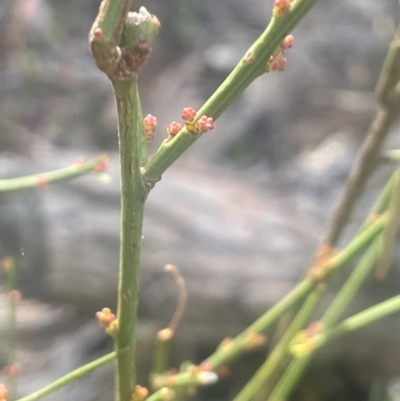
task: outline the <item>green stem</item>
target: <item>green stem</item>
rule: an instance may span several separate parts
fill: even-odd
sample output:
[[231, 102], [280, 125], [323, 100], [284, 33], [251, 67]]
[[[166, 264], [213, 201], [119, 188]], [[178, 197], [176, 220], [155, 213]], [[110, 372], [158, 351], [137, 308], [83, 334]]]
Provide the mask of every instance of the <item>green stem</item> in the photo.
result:
[[74, 370], [50, 384], [35, 392], [27, 396], [21, 398], [15, 401], [34, 401], [40, 398], [53, 392], [61, 387], [74, 381], [82, 377], [104, 365], [115, 359], [116, 355], [116, 352], [112, 352], [102, 357], [79, 368]]
[[121, 218], [120, 273], [118, 297], [118, 309], [117, 313], [118, 329], [115, 338], [116, 351], [127, 348], [127, 352], [119, 353], [117, 357], [116, 384], [116, 401], [130, 401], [133, 394], [136, 382], [135, 351], [135, 331], [137, 316], [139, 272], [143, 217], [146, 190], [140, 174], [140, 155], [142, 124], [141, 108], [137, 85], [137, 76], [135, 75], [132, 79], [112, 81], [116, 102], [118, 117], [118, 130], [121, 168]]
[[22, 177], [6, 179], [0, 179], [0, 192], [12, 191], [43, 186], [61, 181], [72, 179], [88, 173], [99, 168], [102, 169], [108, 164], [109, 157], [105, 155], [101, 155], [87, 162], [81, 163], [77, 163], [72, 166], [48, 172]]
[[381, 235], [375, 239], [361, 260], [335, 298], [333, 302], [325, 313], [322, 319], [325, 328], [330, 327], [335, 324], [356, 293], [359, 289], [374, 266], [382, 250], [382, 235]]
[[389, 217], [387, 213], [385, 213], [378, 218], [375, 222], [371, 224], [356, 236], [344, 250], [335, 256], [329, 261], [330, 267], [333, 270], [335, 270], [347, 263], [361, 251], [367, 247], [373, 241], [376, 236], [380, 234], [389, 220]]
[[151, 378], [152, 386], [156, 388], [161, 388], [165, 387], [172, 388], [178, 388], [186, 387], [210, 385], [215, 383], [218, 379], [217, 373], [206, 371], [191, 372], [186, 371], [181, 373], [178, 375], [160, 375], [154, 374]]
[[391, 314], [400, 312], [400, 295], [381, 303], [349, 318], [340, 323], [335, 327], [328, 330], [320, 336], [315, 349], [307, 355], [294, 359], [269, 399], [269, 401], [281, 401], [286, 399], [297, 382], [310, 360], [314, 351], [318, 348], [325, 345], [329, 342], [343, 335], [362, 328], [379, 320]]
[[283, 376], [268, 399], [268, 401], [281, 401], [286, 400], [289, 395], [296, 384], [297, 384], [298, 380], [308, 365], [311, 359], [312, 355], [311, 353], [304, 356], [295, 358], [286, 370]]
[[98, 14], [89, 33], [89, 44], [97, 65], [101, 70], [111, 77], [116, 75], [118, 71], [118, 65], [122, 58], [122, 52], [118, 46], [122, 35], [126, 16], [132, 4], [133, 0], [104, 0], [100, 6]]
[[283, 361], [283, 359], [287, 354], [290, 344], [295, 335], [306, 325], [311, 315], [320, 301], [321, 295], [320, 291], [317, 290], [311, 293], [289, 327], [285, 332], [281, 340], [269, 357], [239, 394], [236, 396], [234, 401], [249, 401], [258, 393], [263, 386], [268, 385], [268, 381], [272, 379], [274, 374], [277, 370]]
[[2, 261], [5, 272], [6, 285], [8, 300], [8, 308], [7, 341], [7, 367], [9, 370], [8, 381], [9, 399], [14, 400], [17, 393], [17, 386], [16, 375], [12, 373], [13, 368], [16, 368], [15, 364], [16, 362], [16, 352], [17, 346], [16, 342], [17, 326], [16, 309], [18, 300], [16, 290], [16, 273], [15, 262], [12, 257], [7, 257]]
[[374, 205], [372, 207], [367, 217], [357, 232], [358, 234], [363, 230], [378, 216], [384, 212], [387, 208], [390, 202], [394, 189], [397, 179], [397, 169], [392, 175], [383, 189]]
[[[255, 41], [246, 54], [226, 79], [198, 112], [198, 118], [204, 115], [212, 117], [216, 120], [229, 105], [248, 87], [251, 82], [264, 73], [266, 64], [273, 53], [286, 36], [298, 23], [306, 14], [316, 2], [318, 0], [296, 0], [293, 3], [290, 11], [281, 17], [273, 17], [263, 34]], [[159, 149], [154, 157], [147, 163], [144, 173], [144, 179], [150, 182], [155, 182], [159, 180], [168, 167], [176, 161], [184, 151], [192, 145], [198, 137], [190, 134], [184, 128], [172, 141], [164, 142]]]
[[326, 332], [324, 336], [322, 336], [318, 346], [321, 346], [338, 337], [356, 330], [358, 330], [383, 318], [392, 314], [400, 312], [400, 295], [398, 295], [378, 304], [359, 313], [345, 320]]
[[310, 292], [314, 285], [314, 283], [310, 280], [306, 279], [301, 282], [286, 296], [258, 319], [248, 328], [229, 343], [229, 347], [224, 347], [218, 350], [205, 360], [205, 363], [211, 364], [213, 370], [217, 371], [222, 367], [230, 363], [244, 353], [247, 347], [248, 341], [252, 333], [261, 334], [265, 332], [274, 322], [294, 305], [298, 303], [302, 299]]
[[382, 235], [384, 247], [379, 259], [376, 270], [376, 277], [381, 280], [386, 277], [392, 263], [395, 244], [396, 244], [396, 235], [398, 228], [400, 217], [400, 167], [395, 171], [396, 182], [394, 185], [393, 194], [388, 208], [389, 220], [388, 224], [386, 226]]
[[[339, 318], [364, 281], [368, 274], [373, 268], [377, 260], [382, 249], [382, 234], [370, 245], [368, 250], [363, 257], [324, 315], [321, 320], [324, 330], [330, 328]], [[291, 392], [309, 363], [315, 348], [312, 348], [307, 355], [296, 357], [291, 363], [274, 390], [271, 395], [270, 401], [284, 400]]]

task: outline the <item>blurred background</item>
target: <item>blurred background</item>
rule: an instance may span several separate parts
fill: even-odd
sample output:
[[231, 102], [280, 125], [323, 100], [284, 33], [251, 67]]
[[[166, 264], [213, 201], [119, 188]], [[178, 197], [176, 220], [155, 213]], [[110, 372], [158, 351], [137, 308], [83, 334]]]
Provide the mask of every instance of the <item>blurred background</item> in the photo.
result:
[[[162, 271], [167, 262], [177, 265], [188, 287], [189, 301], [175, 341], [173, 367], [186, 359], [197, 363], [210, 354], [224, 337], [236, 335], [293, 287], [310, 262], [329, 215], [377, 106], [373, 91], [387, 49], [400, 18], [400, 7], [397, 0], [321, 0], [294, 31], [295, 45], [288, 53], [285, 73], [268, 73], [254, 82], [216, 123], [216, 129], [202, 137], [163, 177], [149, 196], [144, 231], [138, 334], [140, 381], [144, 384], [149, 370], [155, 332], [167, 325], [178, 299], [172, 278]], [[0, 257], [14, 256], [18, 272], [18, 286], [24, 297], [18, 307], [18, 360], [23, 368], [19, 381], [19, 395], [27, 394], [111, 349], [111, 343], [92, 316], [104, 306], [115, 308], [118, 263], [119, 189], [116, 119], [111, 87], [106, 77], [98, 71], [88, 50], [87, 35], [98, 9], [99, 0], [4, 0], [0, 2], [0, 172], [2, 178], [35, 173], [71, 165], [79, 157], [89, 158], [102, 152], [110, 155], [109, 181], [95, 174], [46, 188], [0, 195]], [[162, 27], [151, 56], [140, 75], [143, 112], [158, 116], [159, 125], [151, 145], [153, 153], [166, 136], [165, 127], [173, 120], [179, 120], [182, 107], [199, 108], [224, 79], [269, 22], [273, 0], [163, 0], [147, 0], [144, 5], [161, 20]], [[400, 374], [400, 319], [398, 315], [332, 345], [318, 354], [293, 398], [297, 400], [366, 400], [372, 388], [380, 383], [391, 391], [392, 399], [399, 399], [397, 378]], [[49, 400], [110, 400], [113, 394], [111, 365], [47, 398]], [[244, 363], [235, 366], [230, 377], [216, 386], [197, 395], [206, 400], [230, 400], [266, 355], [260, 352], [249, 356]], [[386, 283], [372, 281], [349, 308], [348, 315], [399, 292], [399, 270], [396, 262]], [[342, 240], [350, 236], [376, 197], [394, 166], [379, 166]], [[6, 365], [7, 352], [6, 333], [7, 306], [5, 294], [0, 299], [0, 369]], [[400, 137], [396, 125], [385, 148], [400, 146]]]

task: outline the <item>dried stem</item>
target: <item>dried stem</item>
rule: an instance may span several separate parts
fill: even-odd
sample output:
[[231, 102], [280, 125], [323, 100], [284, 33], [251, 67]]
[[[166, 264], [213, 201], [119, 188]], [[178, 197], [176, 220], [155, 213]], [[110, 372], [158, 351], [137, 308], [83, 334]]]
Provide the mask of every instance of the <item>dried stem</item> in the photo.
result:
[[377, 94], [381, 106], [370, 126], [365, 142], [361, 148], [347, 180], [344, 190], [330, 221], [324, 238], [323, 243], [334, 246], [337, 242], [346, 223], [349, 219], [356, 203], [364, 189], [366, 182], [374, 169], [378, 160], [378, 156], [383, 142], [387, 135], [391, 126], [399, 114], [400, 99], [398, 95], [396, 86], [400, 78], [400, 26], [396, 33], [395, 37], [390, 46], [381, 72], [377, 86]]
[[168, 369], [168, 367], [171, 345], [173, 339], [179, 322], [182, 317], [187, 301], [187, 292], [185, 282], [183, 278], [180, 274], [178, 268], [173, 265], [169, 264], [165, 266], [165, 271], [171, 273], [176, 283], [178, 291], [178, 303], [174, 313], [168, 326], [157, 333], [154, 350], [152, 372], [151, 377], [155, 378], [155, 375], [165, 373]]

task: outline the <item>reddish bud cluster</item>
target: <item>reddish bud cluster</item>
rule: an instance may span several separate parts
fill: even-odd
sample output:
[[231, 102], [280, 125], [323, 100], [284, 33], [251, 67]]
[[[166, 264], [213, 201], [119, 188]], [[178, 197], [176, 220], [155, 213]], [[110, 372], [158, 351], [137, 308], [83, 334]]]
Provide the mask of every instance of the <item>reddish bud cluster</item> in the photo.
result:
[[[9, 376], [10, 378], [19, 376], [21, 372], [21, 368], [20, 364], [14, 363], [14, 364], [6, 366], [5, 368], [5, 372], [8, 378]], [[1, 401], [1, 396], [0, 399]]]
[[21, 292], [17, 290], [14, 290], [9, 292], [9, 300], [15, 303], [19, 302], [22, 298], [22, 296]]
[[158, 122], [156, 117], [150, 114], [148, 114], [143, 120], [144, 131], [144, 135], [147, 140], [148, 140], [152, 139], [152, 135], [156, 128]]
[[132, 401], [141, 401], [145, 400], [148, 396], [149, 393], [147, 388], [136, 384], [134, 393], [132, 397]]
[[[182, 110], [182, 118], [185, 124], [187, 131], [196, 135], [210, 131], [214, 128], [214, 121], [212, 117], [202, 116], [195, 123], [195, 120], [197, 113], [195, 109], [191, 107], [187, 107]], [[169, 136], [167, 141], [170, 141], [182, 128], [180, 123], [173, 121], [169, 126], [168, 124], [167, 131]]]
[[96, 312], [96, 316], [98, 320], [101, 325], [107, 328], [110, 324], [116, 320], [116, 316], [113, 314], [109, 308], [104, 308], [100, 311]]
[[292, 0], [274, 0], [273, 7], [273, 15], [278, 17], [283, 15], [290, 11]]
[[7, 387], [3, 384], [0, 384], [0, 401], [7, 401], [8, 399], [8, 391]]
[[8, 256], [1, 261], [1, 265], [5, 272], [9, 272], [15, 269], [15, 265], [14, 260], [12, 257]]
[[207, 132], [213, 129], [214, 127], [214, 122], [212, 117], [208, 117], [204, 115], [197, 121], [198, 128], [199, 127], [202, 132]]
[[78, 157], [75, 163], [76, 166], [81, 167], [79, 166], [84, 166], [86, 162], [86, 159], [83, 157]]
[[283, 71], [285, 67], [287, 61], [284, 55], [287, 49], [293, 47], [294, 39], [293, 35], [287, 35], [282, 42], [279, 47], [272, 55], [267, 63], [265, 68], [266, 72], [270, 72], [271, 70], [278, 71]]
[[194, 118], [195, 118], [197, 113], [195, 109], [191, 107], [186, 107], [188, 108], [183, 108], [182, 113], [182, 117], [183, 121], [188, 122], [193, 122]]
[[109, 161], [109, 157], [107, 155], [103, 155], [100, 159], [99, 161], [93, 169], [96, 172], [103, 172], [107, 170]]
[[47, 187], [48, 183], [48, 181], [47, 177], [43, 174], [39, 174], [37, 177], [37, 186], [42, 188]]
[[181, 124], [175, 121], [173, 121], [167, 126], [168, 140], [169, 141], [176, 136], [181, 129], [182, 128]]
[[281, 49], [284, 51], [288, 49], [293, 47], [294, 40], [294, 36], [292, 35], [287, 35], [281, 44]]

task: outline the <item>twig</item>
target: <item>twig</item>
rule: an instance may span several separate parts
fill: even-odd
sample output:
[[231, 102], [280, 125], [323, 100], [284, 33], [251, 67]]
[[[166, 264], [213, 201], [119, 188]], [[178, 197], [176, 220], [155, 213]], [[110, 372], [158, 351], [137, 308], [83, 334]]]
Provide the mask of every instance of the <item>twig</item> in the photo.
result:
[[[290, 11], [281, 16], [274, 16], [264, 32], [253, 44], [242, 59], [231, 73], [215, 92], [200, 109], [197, 114], [196, 120], [204, 115], [211, 117], [216, 120], [222, 113], [247, 87], [250, 83], [265, 72], [267, 64], [273, 54], [284, 39], [313, 6], [317, 0], [297, 0], [292, 3]], [[200, 137], [191, 133], [184, 127], [172, 141], [165, 141], [161, 146], [155, 155], [147, 164], [144, 169], [143, 176], [148, 183], [153, 184], [161, 179], [161, 175]]]
[[0, 179], [0, 192], [14, 191], [24, 189], [36, 187], [42, 187], [54, 183], [75, 178], [88, 173], [92, 171], [96, 171], [100, 172], [106, 169], [109, 159], [108, 155], [101, 155], [87, 162], [77, 162], [72, 166], [48, 172], [22, 177], [6, 179]]
[[165, 373], [169, 367], [168, 363], [172, 340], [175, 334], [177, 327], [185, 309], [187, 298], [187, 292], [185, 282], [176, 266], [169, 264], [165, 266], [165, 271], [171, 273], [176, 283], [178, 290], [178, 303], [170, 322], [167, 327], [159, 331], [156, 336], [153, 359], [153, 364], [151, 378], [155, 378], [159, 374]]
[[116, 355], [116, 352], [112, 352], [94, 361], [82, 366], [79, 368], [74, 370], [43, 388], [27, 396], [21, 398], [15, 401], [34, 401], [40, 398], [53, 392], [63, 386], [70, 383], [75, 381], [77, 379], [82, 377], [115, 359]]
[[17, 324], [16, 307], [21, 295], [16, 289], [16, 273], [15, 262], [12, 257], [6, 257], [1, 263], [5, 273], [8, 302], [8, 307], [9, 311], [8, 315], [7, 334], [7, 365], [5, 370], [8, 378], [8, 390], [10, 399], [14, 400], [17, 393], [17, 379], [19, 367], [16, 364], [17, 336]]
[[337, 205], [330, 221], [322, 243], [332, 246], [336, 244], [346, 223], [351, 215], [355, 204], [362, 193], [368, 179], [376, 165], [382, 144], [386, 137], [391, 126], [397, 117], [399, 112], [400, 101], [396, 87], [399, 81], [400, 75], [400, 27], [399, 27], [389, 49], [381, 71], [376, 90], [381, 106], [371, 124], [365, 141], [360, 150], [347, 180], [341, 197]]
[[380, 280], [385, 279], [390, 268], [393, 258], [393, 253], [396, 241], [396, 235], [398, 228], [400, 216], [400, 166], [395, 173], [396, 182], [394, 186], [394, 190], [391, 199], [388, 210], [389, 216], [389, 221], [383, 233], [383, 239], [384, 247], [376, 269], [376, 277]]
[[283, 336], [281, 340], [269, 357], [250, 380], [240, 393], [235, 397], [234, 401], [250, 401], [260, 390], [264, 386], [273, 378], [273, 375], [283, 360], [288, 351], [290, 343], [299, 330], [306, 324], [319, 302], [321, 297], [321, 291], [313, 291], [307, 299], [297, 315]]

